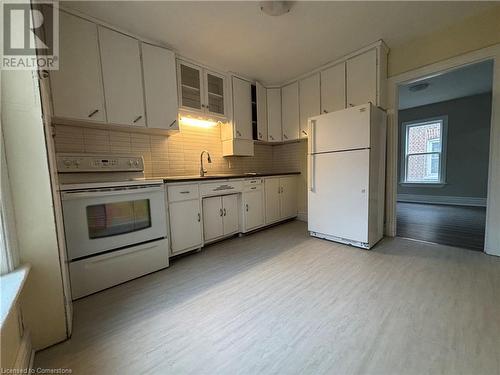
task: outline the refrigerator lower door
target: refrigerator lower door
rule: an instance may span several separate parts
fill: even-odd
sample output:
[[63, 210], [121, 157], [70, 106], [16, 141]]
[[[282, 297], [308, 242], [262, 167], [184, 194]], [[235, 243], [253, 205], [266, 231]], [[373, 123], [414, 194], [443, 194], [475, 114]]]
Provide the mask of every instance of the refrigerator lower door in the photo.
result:
[[370, 149], [309, 155], [309, 180], [308, 203], [308, 228], [312, 235], [368, 248], [368, 217], [369, 195], [369, 163]]

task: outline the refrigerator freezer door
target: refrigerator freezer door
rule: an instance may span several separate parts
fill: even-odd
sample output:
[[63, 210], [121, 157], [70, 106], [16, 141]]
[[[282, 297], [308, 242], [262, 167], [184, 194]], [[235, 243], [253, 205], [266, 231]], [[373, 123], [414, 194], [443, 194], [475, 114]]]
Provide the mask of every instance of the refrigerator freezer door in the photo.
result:
[[368, 243], [369, 162], [370, 150], [357, 150], [353, 151], [308, 155], [310, 164], [312, 168], [309, 178], [308, 205], [308, 230], [314, 232], [362, 243]]
[[314, 117], [309, 120], [309, 153], [319, 153], [355, 149], [370, 148], [370, 118], [371, 104], [366, 104]]

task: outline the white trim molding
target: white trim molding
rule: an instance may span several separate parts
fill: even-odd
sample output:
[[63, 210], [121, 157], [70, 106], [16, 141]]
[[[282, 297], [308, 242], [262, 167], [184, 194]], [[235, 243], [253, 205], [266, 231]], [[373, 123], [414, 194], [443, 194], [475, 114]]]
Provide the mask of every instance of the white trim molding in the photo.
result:
[[397, 201], [400, 202], [418, 203], [433, 204], [453, 205], [462, 206], [467, 206], [486, 207], [486, 198], [476, 197], [449, 196], [428, 195], [406, 194], [397, 194]]
[[398, 111], [399, 105], [398, 90], [400, 86], [418, 81], [434, 75], [448, 72], [460, 67], [484, 61], [490, 60], [494, 62], [492, 101], [489, 166], [487, 199], [486, 218], [485, 245], [484, 250], [488, 254], [500, 256], [500, 212], [500, 154], [500, 43], [492, 46], [470, 52], [435, 63], [423, 66], [414, 70], [388, 78], [388, 119], [386, 199], [386, 236], [396, 236], [396, 207], [397, 195], [398, 141], [399, 137], [398, 120]]

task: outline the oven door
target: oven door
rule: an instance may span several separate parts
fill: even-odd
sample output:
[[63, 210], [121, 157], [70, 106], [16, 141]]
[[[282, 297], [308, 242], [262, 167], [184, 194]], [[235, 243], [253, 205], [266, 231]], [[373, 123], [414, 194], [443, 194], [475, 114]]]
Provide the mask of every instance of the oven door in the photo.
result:
[[100, 189], [81, 191], [68, 191], [62, 193], [63, 213], [67, 246], [68, 258], [72, 260], [107, 251], [166, 237], [166, 216], [165, 197], [163, 185], [157, 186], [143, 186], [109, 189]]

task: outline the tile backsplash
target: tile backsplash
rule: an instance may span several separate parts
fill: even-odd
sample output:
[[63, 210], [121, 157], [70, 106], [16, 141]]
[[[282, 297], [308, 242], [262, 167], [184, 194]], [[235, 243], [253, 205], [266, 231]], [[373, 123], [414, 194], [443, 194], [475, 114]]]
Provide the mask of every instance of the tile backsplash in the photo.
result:
[[199, 173], [199, 159], [201, 150], [208, 150], [212, 160], [211, 164], [204, 162], [209, 173], [277, 172], [298, 171], [303, 169], [305, 154], [304, 142], [293, 143], [274, 146], [259, 144], [255, 144], [255, 157], [222, 157], [222, 145], [219, 125], [212, 128], [198, 128], [181, 125], [181, 131], [170, 135], [153, 135], [130, 132], [126, 130], [119, 130], [97, 129], [63, 125], [55, 125], [55, 145], [57, 153], [96, 153], [139, 154], [143, 156], [145, 161], [145, 173], [147, 177], [156, 176], [192, 175]]

